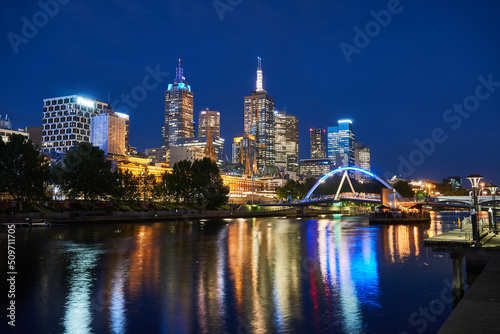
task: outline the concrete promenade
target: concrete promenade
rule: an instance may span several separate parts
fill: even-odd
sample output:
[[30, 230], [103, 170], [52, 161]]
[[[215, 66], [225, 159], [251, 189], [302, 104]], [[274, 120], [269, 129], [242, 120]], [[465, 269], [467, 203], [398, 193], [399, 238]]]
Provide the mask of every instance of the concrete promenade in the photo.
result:
[[479, 259], [488, 261], [487, 265], [470, 287], [451, 314], [438, 333], [442, 334], [473, 333], [500, 333], [500, 235], [485, 232], [481, 234], [481, 243], [480, 247], [474, 246], [470, 239], [470, 232], [464, 232], [455, 230], [424, 240], [425, 245], [432, 246], [433, 251], [450, 253], [453, 257], [460, 256], [464, 256], [468, 259]]
[[[438, 333], [441, 334], [476, 333], [500, 333], [500, 253], [496, 253], [491, 259], [483, 271], [475, 281], [444, 324]], [[500, 236], [493, 239], [499, 240]]]

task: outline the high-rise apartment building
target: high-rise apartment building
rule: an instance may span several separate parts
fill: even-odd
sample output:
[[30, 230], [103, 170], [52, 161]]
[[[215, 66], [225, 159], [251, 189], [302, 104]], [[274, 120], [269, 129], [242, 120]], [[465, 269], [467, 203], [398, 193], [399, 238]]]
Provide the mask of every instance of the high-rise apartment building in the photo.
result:
[[359, 142], [355, 144], [355, 166], [361, 168], [365, 170], [370, 171], [371, 165], [370, 151], [370, 147], [366, 146]]
[[90, 142], [90, 134], [91, 118], [98, 115], [103, 112], [108, 108], [107, 104], [95, 99], [74, 95], [59, 97], [43, 99], [43, 118], [42, 145], [41, 149], [42, 153], [59, 152], [64, 153], [80, 142]]
[[323, 129], [310, 129], [310, 147], [311, 153], [310, 158], [313, 159], [321, 159], [327, 157], [326, 146], [326, 131]]
[[107, 111], [91, 118], [90, 142], [95, 146], [99, 147], [107, 155], [125, 155], [127, 152], [126, 142], [127, 132], [127, 125], [129, 118], [129, 116], [125, 114], [111, 111]]
[[207, 108], [200, 112], [198, 118], [198, 137], [207, 137], [209, 128], [210, 128], [211, 136], [216, 138], [220, 138], [220, 112], [216, 111], [209, 110], [209, 108]]
[[194, 95], [184, 77], [180, 59], [179, 60], [179, 64], [176, 70], [176, 76], [173, 84], [169, 84], [167, 89], [165, 92], [165, 116], [164, 139], [164, 146], [168, 148], [176, 145], [177, 140], [180, 138], [190, 138], [194, 136], [193, 115]]
[[275, 128], [274, 109], [275, 103], [273, 98], [269, 96], [263, 88], [263, 75], [261, 63], [261, 58], [258, 59], [256, 90], [251, 93], [253, 95], [245, 96], [244, 101], [244, 133], [249, 134], [255, 137], [256, 145], [256, 161], [259, 169], [265, 166], [270, 166], [275, 164]]
[[354, 166], [355, 162], [354, 134], [352, 131], [352, 120], [338, 120], [338, 126], [328, 127], [327, 132], [327, 154], [328, 158], [335, 159], [337, 167], [341, 167]]
[[298, 119], [296, 116], [286, 115], [286, 112], [277, 110], [275, 113], [275, 165], [283, 171], [285, 170], [289, 171], [298, 172], [299, 163], [298, 150]]
[[[366, 146], [361, 143], [356, 143], [355, 146], [355, 166], [361, 168], [365, 170], [370, 171], [371, 165], [370, 148]], [[365, 179], [369, 179], [369, 177], [365, 174], [360, 172], [356, 172], [355, 174], [355, 178], [360, 181]]]

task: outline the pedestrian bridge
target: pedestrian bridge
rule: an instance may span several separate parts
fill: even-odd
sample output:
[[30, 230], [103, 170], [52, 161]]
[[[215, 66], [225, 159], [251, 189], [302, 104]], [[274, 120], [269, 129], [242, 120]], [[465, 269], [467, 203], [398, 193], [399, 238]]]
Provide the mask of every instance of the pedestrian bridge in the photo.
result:
[[[472, 201], [473, 201], [471, 196], [438, 196], [435, 198], [433, 198], [433, 202], [444, 202], [463, 203], [467, 204], [472, 205]], [[479, 196], [478, 199], [478, 203], [481, 204], [492, 204], [493, 202], [493, 196]], [[499, 196], [495, 196], [495, 202], [499, 202], [500, 199]]]

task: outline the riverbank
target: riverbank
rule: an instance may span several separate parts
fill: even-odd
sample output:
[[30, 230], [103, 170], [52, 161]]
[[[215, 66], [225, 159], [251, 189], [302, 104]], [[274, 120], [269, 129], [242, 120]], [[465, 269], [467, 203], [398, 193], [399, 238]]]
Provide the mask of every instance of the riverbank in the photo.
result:
[[305, 218], [328, 214], [327, 212], [317, 211], [307, 211], [303, 213], [297, 212], [296, 208], [290, 208], [282, 210], [245, 212], [231, 210], [192, 210], [182, 209], [167, 211], [136, 211], [132, 212], [110, 211], [72, 211], [57, 213], [32, 213], [28, 214], [22, 213], [0, 215], [0, 223], [15, 223], [28, 222], [34, 219], [45, 219], [53, 224], [82, 224], [105, 223], [128, 222], [136, 221], [143, 222], [166, 221], [213, 219], [236, 218], [273, 217]]

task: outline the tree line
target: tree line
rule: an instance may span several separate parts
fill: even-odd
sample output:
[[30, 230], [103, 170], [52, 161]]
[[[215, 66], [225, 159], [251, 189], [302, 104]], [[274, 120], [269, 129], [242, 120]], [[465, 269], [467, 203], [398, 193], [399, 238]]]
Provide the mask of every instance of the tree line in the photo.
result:
[[117, 167], [113, 168], [112, 162], [106, 159], [103, 151], [89, 143], [80, 143], [66, 154], [63, 159], [51, 167], [48, 159], [40, 155], [39, 149], [21, 135], [12, 135], [7, 143], [0, 139], [0, 193], [8, 193], [18, 202], [33, 200], [45, 200], [52, 196], [63, 197], [72, 200], [95, 201], [120, 201], [157, 200], [182, 204], [200, 209], [216, 209], [228, 203], [229, 188], [224, 185], [217, 165], [208, 158], [192, 162], [186, 160], [175, 163], [172, 172], [165, 172], [158, 178], [146, 170], [140, 175], [135, 175], [128, 170], [124, 171]]

